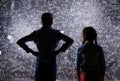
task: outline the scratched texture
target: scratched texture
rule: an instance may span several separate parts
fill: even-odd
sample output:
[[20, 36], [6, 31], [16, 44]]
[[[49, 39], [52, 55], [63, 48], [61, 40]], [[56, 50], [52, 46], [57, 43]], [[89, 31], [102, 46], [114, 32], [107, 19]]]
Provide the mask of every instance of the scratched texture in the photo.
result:
[[[97, 30], [98, 34], [98, 43], [103, 47], [105, 55], [107, 66], [105, 78], [105, 81], [116, 81], [120, 80], [120, 1], [118, 0], [0, 0], [0, 81], [1, 81], [7, 78], [9, 79], [18, 80], [25, 80], [34, 79], [35, 64], [35, 60], [36, 58], [30, 54], [28, 54], [22, 49], [18, 46], [16, 45], [16, 41], [20, 38], [24, 36], [41, 27], [40, 20], [41, 14], [45, 12], [50, 12], [54, 14], [54, 23], [53, 27], [56, 29], [60, 29], [61, 30], [67, 35], [74, 39], [74, 44], [64, 53], [57, 56], [58, 61], [57, 62], [58, 64], [57, 79], [63, 79], [67, 80], [71, 79], [75, 79], [74, 68], [74, 64], [77, 47], [78, 48], [82, 41], [81, 37], [81, 33], [82, 29], [86, 26], [92, 26]], [[29, 42], [28, 44], [32, 49], [37, 50], [33, 42]], [[62, 42], [59, 43], [62, 44]]]

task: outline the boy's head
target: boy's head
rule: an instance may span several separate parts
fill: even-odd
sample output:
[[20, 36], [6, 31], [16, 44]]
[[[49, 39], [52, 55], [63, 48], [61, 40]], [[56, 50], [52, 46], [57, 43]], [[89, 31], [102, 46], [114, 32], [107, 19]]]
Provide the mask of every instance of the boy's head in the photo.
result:
[[47, 13], [43, 13], [41, 17], [42, 25], [45, 26], [51, 26], [53, 23], [53, 14], [52, 14], [48, 12]]

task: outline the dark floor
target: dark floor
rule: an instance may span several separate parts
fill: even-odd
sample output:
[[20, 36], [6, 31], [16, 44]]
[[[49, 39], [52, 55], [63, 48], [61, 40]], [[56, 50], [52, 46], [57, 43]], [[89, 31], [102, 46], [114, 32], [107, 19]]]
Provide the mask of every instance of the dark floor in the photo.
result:
[[[31, 80], [21, 80], [23, 79], [19, 80], [14, 80], [10, 79], [6, 79], [4, 80], [0, 80], [1, 81], [36, 81], [34, 80], [29, 79]], [[69, 80], [55, 80], [58, 81], [77, 81], [79, 80], [71, 79]], [[115, 81], [120, 81], [120, 80], [114, 80]], [[113, 80], [109, 80], [112, 81], [113, 81]]]
[[[2, 80], [5, 81], [35, 81], [33, 80], [15, 80], [5, 79], [7, 80]], [[58, 81], [78, 81], [76, 80], [55, 80]]]

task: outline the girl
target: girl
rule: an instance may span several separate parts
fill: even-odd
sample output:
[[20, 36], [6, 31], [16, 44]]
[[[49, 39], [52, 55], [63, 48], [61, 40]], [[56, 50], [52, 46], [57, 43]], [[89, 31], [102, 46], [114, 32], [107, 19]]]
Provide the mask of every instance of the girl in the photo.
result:
[[102, 47], [97, 44], [97, 35], [96, 30], [92, 27], [85, 27], [82, 32], [83, 39], [83, 43], [82, 46], [79, 47], [77, 52], [76, 63], [76, 72], [77, 70], [78, 81], [102, 81], [104, 80], [105, 66], [106, 68], [104, 56], [103, 52]]

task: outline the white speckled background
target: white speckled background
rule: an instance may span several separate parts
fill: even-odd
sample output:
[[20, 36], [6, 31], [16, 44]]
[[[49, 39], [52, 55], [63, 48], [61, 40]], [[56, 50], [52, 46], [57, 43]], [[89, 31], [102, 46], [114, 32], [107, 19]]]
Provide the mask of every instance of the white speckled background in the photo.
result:
[[[105, 81], [119, 81], [120, 79], [120, 1], [118, 0], [1, 0], [0, 3], [0, 81], [2, 81], [6, 79], [19, 80], [25, 80], [34, 79], [35, 63], [35, 57], [27, 53], [16, 45], [16, 41], [20, 38], [24, 36], [41, 27], [40, 20], [41, 14], [48, 11], [54, 14], [54, 23], [53, 27], [56, 29], [60, 29], [60, 30], [64, 31], [64, 33], [74, 39], [74, 43], [65, 53], [58, 55], [58, 70], [57, 79], [66, 79], [64, 80], [74, 79], [75, 75], [74, 74], [74, 64], [76, 49], [78, 48], [82, 41], [81, 37], [80, 37], [82, 29], [86, 26], [92, 26], [97, 30], [98, 34], [98, 42], [103, 48], [104, 49], [107, 66], [105, 78]], [[31, 46], [30, 47], [36, 50], [36, 47], [32, 44], [34, 43], [27, 43]]]

